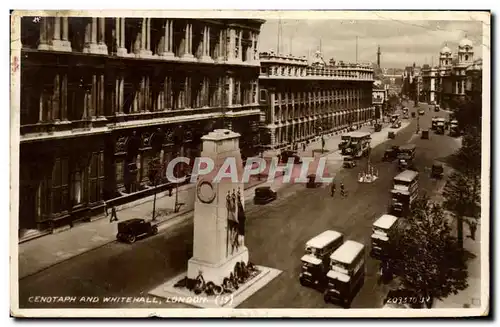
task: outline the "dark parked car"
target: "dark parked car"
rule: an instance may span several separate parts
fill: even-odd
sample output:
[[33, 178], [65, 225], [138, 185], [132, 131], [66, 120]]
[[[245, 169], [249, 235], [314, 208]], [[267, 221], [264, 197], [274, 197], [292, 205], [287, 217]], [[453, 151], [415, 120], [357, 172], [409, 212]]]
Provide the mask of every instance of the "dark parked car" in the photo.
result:
[[261, 187], [257, 187], [255, 190], [254, 200], [254, 204], [266, 204], [270, 202], [271, 202], [277, 198], [277, 192], [273, 191], [269, 186], [265, 186]]
[[143, 219], [135, 218], [136, 219], [131, 219], [118, 223], [118, 233], [116, 237], [120, 241], [124, 241], [130, 243], [134, 243], [138, 237], [147, 236], [153, 235], [158, 233], [158, 227], [150, 222]]
[[391, 131], [389, 131], [388, 134], [388, 138], [390, 139], [394, 139], [396, 135], [395, 132]]
[[382, 129], [382, 124], [378, 123], [377, 122], [374, 126], [374, 131], [376, 132], [380, 132]]
[[416, 113], [415, 112], [411, 112], [411, 117], [414, 118], [416, 117]]
[[424, 114], [425, 116], [425, 111], [422, 109], [418, 111], [419, 115], [423, 116]]
[[301, 163], [302, 162], [300, 157], [297, 153], [296, 151], [290, 150], [286, 150], [281, 153], [281, 162], [283, 163], [287, 163], [289, 159], [290, 158], [294, 158], [294, 163], [297, 164]]

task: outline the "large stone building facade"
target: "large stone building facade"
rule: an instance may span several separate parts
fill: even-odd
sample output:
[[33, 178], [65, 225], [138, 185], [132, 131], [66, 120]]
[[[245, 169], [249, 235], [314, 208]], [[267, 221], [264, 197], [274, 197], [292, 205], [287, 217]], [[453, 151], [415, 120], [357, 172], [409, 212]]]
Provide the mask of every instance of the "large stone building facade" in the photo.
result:
[[423, 96], [426, 102], [439, 104], [442, 108], [454, 109], [459, 102], [465, 98], [467, 86], [467, 77], [470, 71], [477, 70], [479, 66], [475, 64], [473, 44], [469, 39], [465, 38], [459, 42], [456, 55], [446, 44], [441, 50], [439, 56], [439, 64], [437, 67], [427, 66], [422, 70], [423, 76], [423, 88], [424, 92]]
[[351, 124], [365, 121], [372, 118], [374, 114], [372, 99], [373, 69], [369, 66], [329, 62], [328, 64], [323, 61], [321, 53], [317, 52], [314, 61], [310, 66], [306, 58], [279, 55], [272, 53], [260, 53], [261, 71], [259, 79], [260, 97], [262, 108], [265, 114], [265, 125], [261, 134], [262, 142], [267, 148], [274, 149], [288, 147], [326, 133], [345, 128]]
[[[153, 187], [148, 177], [151, 162], [166, 164], [179, 155], [194, 158], [201, 150], [200, 136], [214, 128], [225, 126], [240, 133], [243, 151], [252, 153], [260, 125], [258, 90], [259, 67], [258, 40], [262, 20], [230, 20], [104, 17], [23, 17], [21, 21], [20, 180], [20, 229], [44, 229], [70, 223], [102, 212], [104, 200], [114, 206], [152, 193]], [[190, 174], [191, 166], [178, 166], [177, 175]], [[157, 190], [172, 187], [163, 175]]]

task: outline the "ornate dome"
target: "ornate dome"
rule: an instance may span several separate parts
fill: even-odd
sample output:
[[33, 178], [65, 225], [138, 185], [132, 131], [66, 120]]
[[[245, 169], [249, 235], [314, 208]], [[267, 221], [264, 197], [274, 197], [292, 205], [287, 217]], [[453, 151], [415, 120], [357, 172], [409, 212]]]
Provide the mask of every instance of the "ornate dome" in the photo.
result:
[[466, 37], [460, 41], [459, 46], [460, 47], [462, 48], [467, 46], [469, 47], [473, 47], [473, 44], [471, 40], [470, 40]]
[[452, 53], [450, 48], [445, 44], [445, 46], [441, 49], [440, 53], [442, 54], [449, 53], [447, 54]]

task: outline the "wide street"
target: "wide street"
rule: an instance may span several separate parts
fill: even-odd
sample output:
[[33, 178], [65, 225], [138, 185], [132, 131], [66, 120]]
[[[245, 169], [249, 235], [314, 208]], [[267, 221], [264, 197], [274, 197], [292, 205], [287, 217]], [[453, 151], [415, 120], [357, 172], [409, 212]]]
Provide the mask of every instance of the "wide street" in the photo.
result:
[[[390, 285], [378, 285], [377, 280], [378, 262], [368, 257], [370, 245], [371, 225], [375, 219], [385, 212], [389, 203], [392, 179], [398, 172], [396, 163], [382, 162], [381, 158], [386, 147], [395, 144], [413, 143], [417, 145], [416, 165], [421, 174], [419, 187], [429, 193], [436, 191], [444, 184], [430, 179], [428, 170], [434, 159], [442, 158], [454, 152], [459, 146], [458, 140], [445, 135], [430, 134], [430, 140], [422, 140], [416, 133], [416, 119], [411, 119], [411, 124], [394, 139], [372, 149], [371, 161], [380, 176], [374, 184], [358, 184], [357, 179], [358, 173], [366, 167], [366, 159], [361, 160], [355, 169], [341, 169], [336, 176], [337, 183], [343, 181], [348, 192], [347, 198], [340, 198], [338, 194], [332, 199], [327, 187], [308, 189], [302, 184], [289, 185], [279, 190], [277, 201], [263, 206], [247, 205], [247, 227], [246, 244], [250, 251], [250, 260], [257, 264], [282, 270], [282, 274], [239, 306], [245, 308], [312, 308], [335, 307], [324, 303], [321, 293], [300, 285], [298, 280], [305, 241], [329, 228], [343, 233], [345, 238], [365, 243], [367, 252], [367, 272], [364, 285], [351, 305], [356, 308], [379, 308]], [[106, 245], [20, 280], [19, 296], [21, 308], [88, 307], [107, 307], [103, 304], [41, 304], [29, 303], [28, 297], [36, 296], [146, 296], [149, 290], [184, 271], [191, 254], [193, 229], [192, 220], [168, 229], [153, 237], [147, 238], [132, 245], [115, 242]], [[416, 109], [410, 108], [410, 112], [421, 108], [425, 109], [425, 115], [420, 117], [419, 122], [422, 129], [430, 128], [431, 117], [437, 115], [447, 117], [447, 112], [436, 113], [428, 110], [425, 104]], [[338, 165], [340, 157], [337, 152], [328, 156], [328, 165]], [[120, 307], [133, 305], [120, 303]]]

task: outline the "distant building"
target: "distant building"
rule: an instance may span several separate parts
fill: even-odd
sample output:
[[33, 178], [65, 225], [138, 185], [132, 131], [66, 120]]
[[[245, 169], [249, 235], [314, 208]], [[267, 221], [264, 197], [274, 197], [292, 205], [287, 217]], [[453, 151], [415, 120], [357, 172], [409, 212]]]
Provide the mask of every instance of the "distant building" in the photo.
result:
[[265, 125], [262, 130], [261, 139], [268, 149], [283, 148], [308, 140], [317, 136], [347, 127], [351, 124], [366, 121], [374, 115], [372, 100], [373, 67], [359, 64], [336, 63], [333, 59], [327, 64], [318, 50], [310, 66], [306, 58], [279, 55], [274, 53], [260, 53], [261, 72], [259, 77], [260, 103], [265, 115]]
[[380, 118], [384, 111], [386, 107], [388, 99], [388, 85], [386, 85], [379, 81], [375, 81], [373, 84], [372, 95], [372, 105], [374, 106], [375, 110], [375, 118]]
[[402, 76], [402, 88], [401, 93], [408, 98], [417, 102], [420, 101], [420, 95], [422, 88], [422, 82], [421, 67], [417, 66], [413, 62], [414, 65], [405, 67]]
[[439, 59], [439, 65], [436, 67], [426, 67], [423, 71], [423, 79], [424, 83], [423, 87], [424, 93], [423, 98], [428, 102], [434, 102], [441, 105], [441, 107], [454, 109], [457, 103], [465, 98], [469, 88], [469, 92], [477, 92], [477, 89], [481, 87], [481, 78], [482, 62], [474, 61], [473, 43], [469, 39], [465, 38], [458, 44], [458, 51], [456, 55], [453, 54], [450, 48], [446, 45], [441, 49]]

